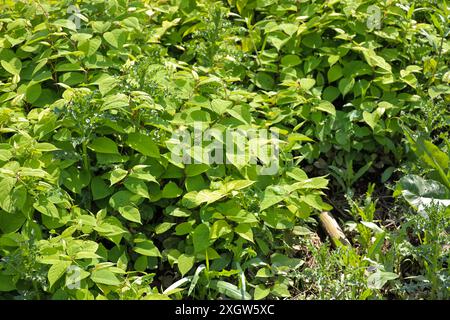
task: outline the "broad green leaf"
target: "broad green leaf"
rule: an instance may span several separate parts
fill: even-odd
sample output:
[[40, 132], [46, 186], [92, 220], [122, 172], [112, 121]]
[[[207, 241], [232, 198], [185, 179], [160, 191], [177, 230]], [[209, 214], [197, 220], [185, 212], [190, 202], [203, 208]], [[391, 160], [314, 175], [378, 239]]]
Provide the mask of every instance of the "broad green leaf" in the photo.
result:
[[342, 68], [340, 65], [336, 64], [335, 64], [328, 70], [327, 74], [328, 82], [330, 83], [335, 81], [339, 79], [343, 76]]
[[60, 279], [62, 275], [66, 272], [68, 268], [71, 264], [71, 261], [59, 261], [51, 266], [48, 272], [48, 278], [50, 287], [52, 287], [55, 282], [59, 279]]
[[224, 220], [218, 220], [214, 222], [211, 228], [211, 239], [214, 240], [232, 232], [233, 232], [233, 230], [231, 226]]
[[225, 183], [221, 189], [224, 193], [228, 193], [235, 190], [239, 190], [244, 189], [254, 184], [255, 182], [256, 181], [246, 180], [235, 180]]
[[188, 222], [184, 222], [182, 223], [177, 225], [175, 229], [176, 236], [177, 235], [183, 235], [188, 234], [193, 230], [192, 225], [192, 224]]
[[228, 109], [229, 109], [233, 106], [233, 102], [225, 100], [219, 99], [213, 99], [211, 102], [211, 109], [218, 114], [221, 115]]
[[85, 55], [89, 57], [96, 53], [98, 49], [99, 49], [102, 42], [101, 38], [97, 37], [92, 38], [84, 40], [79, 42], [78, 44], [78, 48], [79, 50], [84, 52]]
[[448, 155], [443, 152], [436, 146], [431, 142], [423, 138], [423, 136], [419, 136], [418, 138], [413, 138], [410, 129], [404, 127], [404, 132], [412, 148], [412, 149], [422, 162], [428, 166], [436, 170], [440, 177], [441, 181], [446, 187], [450, 189], [450, 179], [448, 175], [450, 165], [450, 161]]
[[0, 292], [5, 292], [12, 291], [16, 290], [16, 286], [14, 281], [13, 278], [15, 276], [11, 275], [8, 275], [0, 274]]
[[282, 65], [285, 67], [293, 67], [299, 65], [301, 62], [301, 60], [299, 56], [295, 55], [286, 55], [282, 57], [281, 61], [281, 65]]
[[323, 101], [316, 106], [315, 105], [315, 109], [321, 111], [326, 112], [334, 116], [336, 115], [336, 110], [334, 106], [331, 102], [325, 101]]
[[374, 130], [379, 120], [378, 113], [374, 112], [375, 113], [370, 113], [366, 111], [363, 111], [363, 118], [366, 123]]
[[316, 82], [314, 79], [310, 78], [303, 78], [299, 80], [300, 84], [300, 85], [303, 90], [309, 90], [314, 87], [314, 86]]
[[136, 207], [130, 206], [126, 206], [122, 207], [119, 207], [118, 211], [122, 216], [123, 217], [128, 220], [134, 222], [141, 224], [141, 216], [139, 211]]
[[22, 68], [22, 64], [20, 59], [16, 57], [15, 57], [8, 61], [4, 60], [1, 60], [1, 64], [2, 66], [5, 70], [13, 75], [19, 75], [20, 72]]
[[8, 212], [12, 211], [14, 209], [13, 206], [12, 200], [10, 194], [16, 182], [15, 178], [9, 177], [2, 177], [0, 180], [0, 207], [4, 210]]
[[42, 92], [42, 89], [40, 83], [33, 83], [35, 84], [30, 83], [26, 88], [25, 99], [27, 102], [32, 104], [33, 103], [39, 98]]
[[158, 234], [162, 234], [170, 230], [176, 223], [164, 222], [159, 224], [155, 227], [155, 233]]
[[426, 180], [419, 176], [410, 174], [403, 177], [399, 180], [398, 184], [403, 196], [413, 207], [417, 208], [420, 212], [424, 212], [427, 207], [434, 203], [445, 207], [450, 206], [450, 191], [445, 186], [438, 182], [433, 180]]
[[177, 184], [173, 182], [168, 182], [164, 187], [162, 191], [162, 198], [176, 198], [180, 196], [183, 192], [184, 191], [180, 188], [179, 188]]
[[266, 210], [268, 208], [283, 201], [286, 197], [286, 192], [282, 187], [276, 186], [270, 186], [268, 187], [267, 187], [264, 193], [262, 200], [260, 204], [260, 211]]
[[139, 133], [130, 133], [128, 137], [127, 144], [133, 149], [143, 154], [144, 155], [151, 157], [158, 158], [160, 157], [159, 149], [157, 145], [149, 136]]
[[87, 147], [96, 152], [102, 153], [113, 154], [119, 154], [117, 145], [114, 141], [109, 138], [105, 137], [101, 137], [93, 140]]
[[262, 72], [258, 72], [255, 77], [255, 84], [260, 88], [264, 90], [269, 90], [273, 89], [275, 83], [272, 76], [271, 77], [268, 73]]
[[192, 233], [192, 239], [194, 247], [194, 251], [197, 253], [201, 252], [205, 250], [209, 247], [210, 237], [210, 231], [209, 227], [205, 224], [201, 224], [196, 227]]
[[185, 254], [181, 254], [178, 258], [177, 260], [177, 264], [182, 277], [183, 276], [192, 269], [193, 265], [194, 267], [195, 258], [194, 256]]
[[339, 90], [344, 97], [351, 91], [353, 87], [355, 82], [354, 78], [344, 78], [340, 80], [338, 86]]
[[145, 182], [139, 179], [130, 176], [128, 177], [127, 177], [123, 183], [126, 188], [133, 193], [145, 198], [150, 198], [147, 186]]
[[147, 256], [156, 257], [160, 257], [161, 255], [159, 249], [155, 246], [151, 240], [139, 240], [139, 242], [135, 239], [136, 245], [135, 243], [134, 251], [140, 254]]
[[272, 228], [277, 229], [289, 229], [293, 227], [295, 217], [288, 209], [271, 207], [260, 213], [260, 216], [267, 225]]
[[114, 47], [114, 48], [121, 49], [126, 42], [127, 40], [127, 33], [125, 30], [119, 29], [114, 29], [114, 30], [104, 33], [104, 35], [103, 36], [107, 43]]
[[313, 33], [306, 35], [302, 40], [302, 44], [310, 48], [320, 48], [322, 44], [322, 39], [319, 33]]
[[93, 200], [96, 200], [104, 198], [111, 194], [113, 192], [112, 188], [109, 187], [103, 179], [97, 176], [98, 177], [94, 177], [91, 181], [91, 190], [93, 198]]
[[129, 171], [119, 168], [116, 169], [110, 172], [109, 181], [110, 179], [111, 185], [111, 186], [122, 180], [127, 176], [128, 172]]
[[58, 19], [52, 23], [53, 25], [59, 27], [66, 28], [73, 31], [77, 31], [77, 27], [73, 21], [69, 19]]
[[206, 172], [211, 167], [207, 164], [190, 164], [185, 166], [185, 173], [187, 177], [191, 177], [199, 175], [202, 173]]
[[240, 224], [234, 228], [234, 231], [238, 234], [243, 238], [249, 241], [253, 242], [253, 234], [251, 226], [248, 224]]
[[117, 192], [109, 199], [109, 203], [111, 207], [117, 210], [121, 207], [132, 204], [137, 204], [137, 203], [141, 198], [142, 200], [141, 196], [137, 195], [126, 190], [122, 190]]
[[27, 219], [23, 214], [19, 213], [11, 213], [4, 211], [0, 211], [0, 229], [4, 234], [17, 232], [23, 225]]
[[102, 269], [98, 270], [94, 270], [91, 275], [91, 280], [95, 282], [95, 283], [113, 286], [120, 286], [121, 282], [117, 277], [115, 273], [107, 269]]
[[391, 272], [387, 272], [379, 270], [375, 271], [377, 272], [371, 274], [368, 278], [367, 281], [369, 288], [371, 288], [379, 290], [383, 288], [383, 287], [388, 281], [397, 279], [399, 276], [396, 274]]
[[268, 295], [270, 292], [270, 288], [266, 288], [264, 285], [260, 284], [255, 287], [254, 295], [254, 299], [257, 300], [261, 300], [268, 296]]

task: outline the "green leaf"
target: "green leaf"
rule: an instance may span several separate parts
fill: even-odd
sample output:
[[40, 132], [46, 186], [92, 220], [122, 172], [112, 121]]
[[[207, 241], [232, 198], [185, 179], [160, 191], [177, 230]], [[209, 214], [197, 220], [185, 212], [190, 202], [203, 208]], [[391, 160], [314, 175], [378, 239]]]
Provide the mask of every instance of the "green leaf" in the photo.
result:
[[183, 235], [188, 234], [193, 230], [192, 225], [192, 224], [188, 222], [184, 222], [182, 223], [177, 225], [175, 229], [175, 230], [176, 235]]
[[396, 168], [391, 166], [384, 170], [384, 171], [381, 177], [381, 182], [384, 183], [391, 177], [393, 172], [394, 172]]
[[102, 42], [101, 38], [97, 37], [90, 39], [86, 39], [78, 43], [78, 50], [82, 51], [87, 57], [91, 56], [96, 53], [98, 49], [99, 49]]
[[19, 75], [22, 68], [22, 65], [21, 60], [15, 57], [8, 61], [4, 60], [1, 60], [1, 64], [4, 69], [8, 72], [14, 75]]
[[56, 206], [52, 203], [46, 198], [40, 197], [33, 205], [33, 206], [36, 210], [49, 217], [58, 218], [59, 216], [58, 210], [57, 210]]
[[383, 288], [383, 287], [388, 281], [393, 280], [398, 278], [398, 275], [394, 273], [390, 272], [380, 271], [382, 270], [377, 270], [376, 272], [372, 274], [368, 277], [367, 281], [369, 288], [371, 288], [379, 290]]
[[158, 234], [162, 234], [170, 230], [176, 223], [164, 222], [159, 224], [155, 227], [155, 233]]
[[336, 64], [337, 65], [333, 65], [328, 71], [327, 74], [328, 82], [330, 83], [335, 81], [339, 79], [343, 76], [342, 68], [340, 65]]
[[316, 81], [314, 79], [310, 78], [303, 78], [299, 80], [300, 84], [300, 85], [303, 90], [310, 90], [315, 85]]
[[13, 206], [10, 194], [16, 182], [15, 178], [9, 177], [2, 177], [0, 180], [0, 208], [1, 208], [7, 212], [11, 212], [14, 209]]
[[191, 177], [187, 177], [185, 181], [185, 185], [186, 189], [188, 192], [193, 191], [199, 191], [203, 189], [208, 188], [208, 182], [206, 182], [204, 178], [200, 175], [196, 175], [198, 176]]
[[65, 170], [61, 172], [61, 176], [64, 186], [74, 193], [81, 194], [83, 188], [89, 185], [91, 176], [86, 170], [78, 170], [74, 165]]
[[331, 102], [326, 101], [322, 101], [319, 105], [315, 106], [315, 109], [321, 111], [326, 112], [334, 116], [336, 115], [336, 110], [334, 106]]
[[41, 85], [38, 83], [34, 83], [36, 84], [29, 84], [26, 89], [25, 98], [25, 99], [27, 102], [32, 104], [33, 103], [39, 98], [42, 92]]
[[399, 180], [398, 185], [404, 198], [409, 202], [411, 206], [415, 207], [418, 211], [422, 212], [433, 203], [447, 207], [450, 206], [450, 190], [440, 183], [433, 180], [426, 180], [419, 176], [410, 174], [403, 177]]
[[281, 61], [281, 65], [285, 67], [293, 67], [299, 65], [301, 62], [301, 60], [299, 56], [295, 55], [286, 55], [282, 57]]
[[105, 137], [101, 137], [93, 140], [87, 147], [94, 151], [100, 153], [115, 154], [119, 154], [117, 145], [114, 141], [109, 138]]
[[181, 274], [181, 276], [183, 276], [192, 269], [193, 265], [194, 267], [195, 258], [194, 256], [185, 254], [181, 254], [178, 258], [177, 261], [178, 267]]
[[222, 186], [221, 191], [225, 192], [223, 193], [228, 193], [232, 191], [239, 190], [246, 188], [254, 184], [255, 182], [256, 181], [246, 180], [234, 180], [226, 183]]
[[111, 186], [115, 184], [123, 179], [127, 176], [128, 172], [129, 171], [119, 168], [110, 172], [110, 174], [109, 178], [111, 183]]
[[410, 129], [404, 127], [404, 132], [410, 144], [412, 149], [422, 162], [428, 166], [436, 170], [439, 175], [441, 182], [450, 190], [450, 178], [447, 176], [450, 164], [449, 157], [430, 141], [425, 140], [423, 136], [418, 136], [420, 137], [414, 139]]
[[270, 292], [270, 288], [266, 288], [264, 285], [260, 284], [255, 287], [254, 295], [254, 299], [257, 300], [261, 300], [268, 296], [268, 295]]
[[109, 195], [113, 192], [112, 188], [109, 187], [102, 178], [101, 178], [97, 176], [92, 178], [91, 183], [91, 193], [92, 191], [93, 200], [103, 199]]
[[354, 85], [355, 81], [354, 78], [348, 78], [348, 77], [340, 80], [338, 86], [339, 90], [344, 97], [345, 97], [347, 93], [349, 93], [352, 89]]
[[321, 211], [324, 210], [331, 210], [332, 208], [331, 206], [323, 202], [323, 201], [320, 195], [316, 194], [308, 194], [306, 195], [301, 197], [300, 199], [304, 202], [308, 204], [310, 206], [316, 209]]
[[264, 90], [269, 90], [273, 89], [275, 83], [272, 77], [268, 74], [264, 72], [258, 72], [255, 77], [255, 84], [260, 88]]
[[132, 206], [126, 206], [122, 207], [119, 207], [118, 211], [124, 218], [130, 221], [139, 223], [140, 225], [141, 223], [141, 217], [140, 213], [138, 209]]
[[378, 114], [379, 113], [373, 112], [375, 113], [370, 113], [366, 111], [363, 111], [363, 118], [366, 123], [374, 130], [376, 126], [379, 119]]
[[50, 287], [52, 287], [55, 282], [59, 279], [60, 279], [62, 275], [66, 272], [68, 268], [71, 264], [71, 261], [58, 261], [57, 263], [53, 264], [50, 268], [48, 272], [48, 278]]
[[211, 239], [214, 240], [230, 233], [234, 231], [233, 230], [231, 226], [224, 220], [218, 220], [214, 222], [211, 228]]
[[0, 230], [4, 233], [11, 233], [16, 232], [22, 227], [24, 223], [27, 219], [23, 214], [19, 213], [9, 213], [5, 211], [0, 211]]
[[161, 257], [161, 255], [159, 249], [155, 246], [151, 240], [135, 240], [136, 244], [134, 248], [134, 251], [142, 255], [154, 257]]
[[[136, 165], [138, 166], [134, 166], [130, 172], [130, 177], [136, 178], [142, 180], [149, 182], [153, 182], [157, 184], [159, 184], [159, 183], [154, 176], [158, 176], [161, 171], [153, 170], [150, 169], [154, 169], [153, 167], [144, 165]], [[162, 167], [161, 170], [165, 170]], [[149, 171], [153, 171], [153, 173], [151, 172]]]
[[260, 211], [266, 210], [268, 208], [284, 200], [286, 196], [285, 190], [282, 188], [278, 186], [270, 186], [268, 187], [267, 187], [264, 193], [262, 200], [260, 204]]
[[320, 48], [322, 45], [322, 39], [319, 33], [313, 33], [306, 35], [302, 40], [302, 44], [310, 48]]
[[271, 207], [261, 213], [260, 216], [267, 225], [272, 228], [277, 229], [291, 229], [294, 225], [294, 221], [295, 217], [288, 209]]
[[126, 42], [127, 40], [127, 33], [125, 30], [119, 29], [115, 29], [111, 31], [104, 33], [104, 35], [103, 36], [107, 43], [114, 47], [114, 48], [121, 49]]
[[130, 176], [125, 179], [124, 184], [127, 189], [132, 192], [142, 197], [146, 198], [150, 198], [148, 191], [147, 184], [146, 186], [145, 182], [139, 179]]
[[389, 73], [393, 71], [392, 70], [391, 66], [387, 63], [385, 59], [380, 56], [377, 55], [373, 49], [361, 48], [359, 48], [363, 53], [366, 60], [369, 65], [374, 68], [376, 67], [380, 68]]
[[208, 226], [206, 224], [202, 223], [195, 228], [192, 234], [192, 239], [194, 247], [194, 252], [197, 253], [205, 251], [209, 246], [210, 242], [210, 230]]
[[165, 185], [162, 191], [162, 198], [176, 198], [180, 196], [183, 192], [184, 191], [180, 188], [178, 186], [176, 183], [171, 181]]
[[99, 269], [101, 270], [96, 270], [92, 272], [91, 276], [91, 280], [95, 282], [95, 283], [114, 286], [119, 286], [121, 285], [121, 281], [116, 277], [115, 273], [107, 269]]
[[322, 98], [327, 101], [332, 102], [340, 95], [340, 93], [339, 89], [333, 86], [328, 86], [330, 87], [326, 87], [324, 91], [323, 90]]
[[190, 164], [185, 166], [185, 173], [187, 177], [191, 177], [199, 175], [204, 172], [208, 171], [210, 168], [211, 167], [207, 164]]
[[53, 25], [59, 27], [66, 28], [73, 31], [77, 31], [77, 28], [74, 22], [68, 19], [58, 19], [52, 23]]
[[128, 137], [127, 144], [133, 149], [139, 152], [144, 155], [151, 157], [158, 158], [160, 157], [160, 154], [158, 146], [154, 143], [150, 137], [140, 133], [130, 133]]
[[253, 234], [251, 226], [248, 224], [240, 224], [236, 227], [235, 227], [234, 231], [238, 234], [243, 238], [249, 241], [253, 242]]
[[233, 106], [233, 102], [225, 100], [219, 99], [213, 99], [211, 102], [211, 109], [218, 114], [221, 115], [228, 109], [229, 109]]
[[11, 275], [8, 275], [0, 274], [0, 292], [5, 292], [12, 291], [16, 290], [16, 286], [14, 281], [13, 278], [15, 276]]
[[0, 149], [0, 161], [7, 161], [12, 158], [12, 152], [8, 150], [4, 149]]
[[117, 192], [109, 199], [109, 203], [111, 207], [117, 210], [118, 210], [119, 207], [122, 207], [127, 205], [134, 204], [136, 205], [139, 200], [142, 199], [141, 196], [132, 193], [126, 190], [122, 190]]

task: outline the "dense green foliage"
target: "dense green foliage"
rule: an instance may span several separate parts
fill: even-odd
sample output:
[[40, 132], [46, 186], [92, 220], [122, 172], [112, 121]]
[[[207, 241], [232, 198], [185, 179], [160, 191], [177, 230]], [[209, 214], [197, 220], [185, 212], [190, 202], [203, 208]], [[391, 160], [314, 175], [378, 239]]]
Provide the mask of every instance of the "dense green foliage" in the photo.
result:
[[[294, 297], [306, 299], [448, 298], [450, 277], [448, 270], [450, 213], [449, 125], [450, 81], [450, 9], [445, 1], [285, 0], [161, 0], [157, 1], [93, 0], [85, 1], [15, 1], [0, 5], [0, 297], [11, 299], [214, 299], [225, 296], [236, 299], [273, 299]], [[227, 164], [203, 164], [195, 147], [185, 150], [200, 163], [186, 164], [171, 157], [178, 145], [171, 137], [178, 128], [194, 129], [197, 124], [219, 131], [269, 129], [278, 135], [279, 149], [279, 167], [274, 175], [262, 175], [259, 164], [238, 161], [226, 152]], [[353, 246], [332, 249], [317, 238], [316, 213], [334, 209], [340, 212]], [[391, 201], [381, 209], [379, 202], [385, 197]], [[249, 139], [242, 148], [251, 149]], [[264, 166], [270, 160], [258, 159]], [[379, 200], [374, 188], [382, 193]]]

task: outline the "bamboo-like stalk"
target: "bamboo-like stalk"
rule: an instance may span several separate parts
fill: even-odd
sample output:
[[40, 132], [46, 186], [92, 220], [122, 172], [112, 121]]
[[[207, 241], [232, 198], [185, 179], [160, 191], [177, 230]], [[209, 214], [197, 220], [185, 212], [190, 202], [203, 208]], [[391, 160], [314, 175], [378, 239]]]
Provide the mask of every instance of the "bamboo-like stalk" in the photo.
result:
[[348, 246], [352, 246], [348, 240], [339, 225], [330, 212], [323, 211], [319, 216], [319, 219], [322, 225], [322, 226], [328, 235], [332, 240], [333, 245], [338, 246], [340, 244]]

